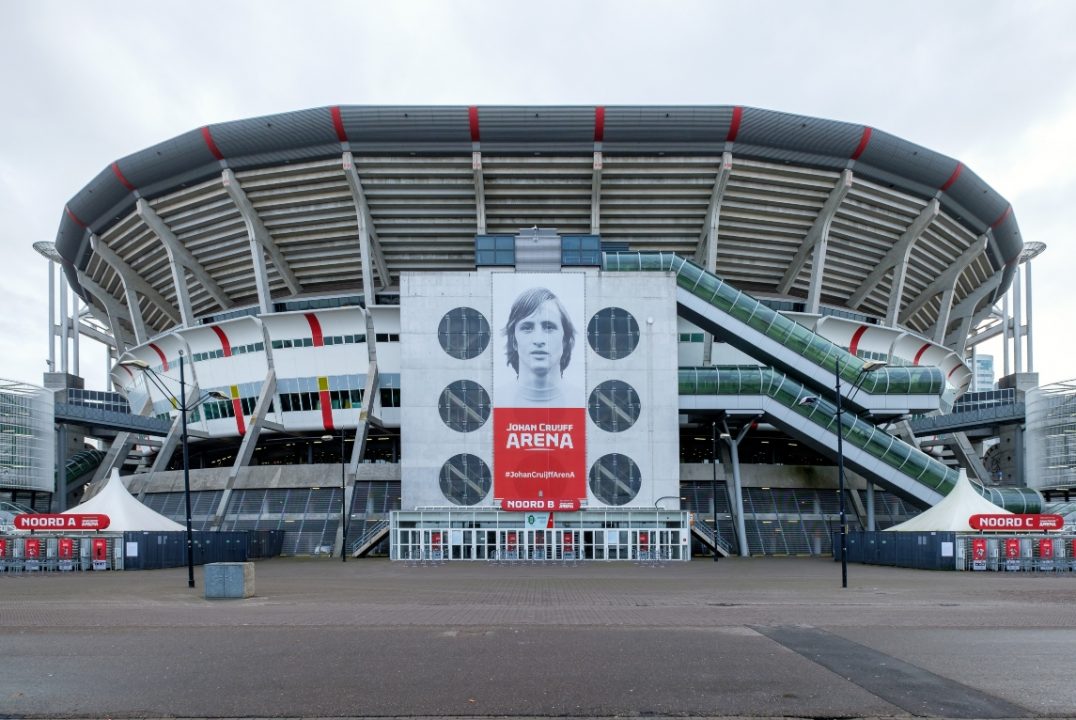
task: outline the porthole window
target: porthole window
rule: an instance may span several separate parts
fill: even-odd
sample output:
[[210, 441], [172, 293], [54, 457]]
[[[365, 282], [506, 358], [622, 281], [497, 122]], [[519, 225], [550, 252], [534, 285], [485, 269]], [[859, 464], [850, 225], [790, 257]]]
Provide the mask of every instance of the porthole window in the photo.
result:
[[591, 419], [601, 429], [610, 432], [621, 432], [633, 426], [640, 416], [641, 410], [641, 403], [639, 395], [631, 385], [619, 380], [611, 380], [600, 383], [589, 395], [588, 410]]
[[439, 476], [439, 483], [442, 494], [453, 504], [468, 506], [478, 504], [489, 492], [492, 485], [492, 478], [490, 468], [483, 460], [472, 454], [458, 454], [449, 459], [441, 468]]
[[482, 386], [472, 380], [460, 380], [452, 383], [445, 388], [440, 395], [438, 407], [441, 419], [449, 428], [462, 432], [471, 432], [481, 427], [489, 417], [491, 409], [490, 397]]
[[640, 333], [638, 323], [632, 314], [622, 308], [610, 307], [601, 310], [594, 315], [589, 322], [587, 332], [588, 341], [592, 349], [603, 358], [614, 360], [626, 357], [634, 351], [639, 342]]
[[474, 358], [481, 354], [489, 344], [491, 336], [489, 323], [483, 314], [473, 308], [459, 307], [449, 311], [442, 317], [438, 329], [438, 338], [443, 350], [453, 358], [465, 360]]
[[592, 466], [589, 473], [589, 486], [592, 493], [602, 502], [608, 505], [618, 506], [626, 504], [636, 497], [641, 487], [641, 473], [635, 462], [630, 458], [621, 454], [613, 453], [601, 457]]

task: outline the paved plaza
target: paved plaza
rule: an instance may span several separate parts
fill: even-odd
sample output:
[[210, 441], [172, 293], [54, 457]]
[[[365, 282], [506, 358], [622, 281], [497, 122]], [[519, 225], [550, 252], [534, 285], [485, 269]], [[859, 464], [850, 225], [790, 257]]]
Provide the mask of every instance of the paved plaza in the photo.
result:
[[733, 559], [670, 564], [504, 565], [473, 563], [415, 566], [379, 560], [273, 559], [256, 563], [256, 597], [243, 600], [204, 600], [200, 567], [195, 591], [186, 587], [186, 569], [0, 577], [0, 717], [683, 717], [1076, 717], [1076, 575], [943, 573], [851, 565], [849, 589], [840, 589], [840, 566], [822, 559]]

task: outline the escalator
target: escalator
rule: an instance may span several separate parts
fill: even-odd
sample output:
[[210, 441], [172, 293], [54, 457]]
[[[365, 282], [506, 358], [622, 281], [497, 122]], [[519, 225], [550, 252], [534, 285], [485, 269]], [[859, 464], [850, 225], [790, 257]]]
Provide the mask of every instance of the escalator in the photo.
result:
[[[755, 366], [722, 366], [698, 368], [680, 368], [678, 381], [682, 407], [697, 409], [720, 409], [732, 414], [763, 417], [789, 435], [824, 454], [834, 456], [837, 446], [836, 406], [793, 378], [771, 368]], [[908, 444], [848, 412], [842, 412], [843, 457], [846, 465], [868, 480], [920, 506], [933, 506], [957, 484], [958, 472]], [[988, 488], [973, 483], [973, 487], [986, 499], [1015, 513], [1041, 513], [1042, 499], [1037, 491], [1025, 488]]]
[[866, 361], [766, 306], [691, 262], [673, 253], [652, 252], [648, 253], [605, 253], [603, 261], [604, 270], [610, 272], [637, 271], [668, 271], [676, 275], [678, 314], [765, 365], [786, 373], [817, 392], [829, 394], [833, 392], [835, 374], [839, 368], [844, 407], [854, 412], [893, 417], [912, 412], [923, 413], [939, 409], [946, 382], [941, 370], [935, 367], [884, 367], [868, 373]]

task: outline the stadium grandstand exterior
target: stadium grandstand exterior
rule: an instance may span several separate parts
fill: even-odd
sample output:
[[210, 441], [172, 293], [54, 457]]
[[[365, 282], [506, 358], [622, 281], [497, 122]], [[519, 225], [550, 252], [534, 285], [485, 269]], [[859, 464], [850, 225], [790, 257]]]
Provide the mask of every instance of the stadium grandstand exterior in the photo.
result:
[[[333, 106], [205, 126], [116, 160], [66, 205], [55, 244], [57, 262], [114, 349], [111, 379], [136, 413], [167, 420], [163, 439], [129, 431], [117, 435], [97, 474], [123, 466], [142, 501], [181, 520], [179, 429], [173, 403], [181, 365], [191, 401], [219, 392], [190, 415], [195, 527], [286, 530], [285, 552], [389, 549], [394, 557], [687, 558], [690, 546], [722, 553], [825, 553], [837, 523], [835, 373], [842, 377], [844, 459], [855, 474], [847, 493], [853, 526], [892, 525], [945, 496], [958, 472], [899, 433], [908, 414], [947, 412], [971, 384], [970, 353], [980, 327], [1018, 274], [1023, 244], [1011, 205], [962, 163], [874, 128], [747, 107], [393, 107]], [[549, 410], [511, 398], [517, 308], [529, 289], [547, 290], [528, 310], [559, 307], [562, 377], [577, 385]], [[981, 493], [1015, 511], [1039, 509], [1041, 496], [1028, 488], [979, 486]]]

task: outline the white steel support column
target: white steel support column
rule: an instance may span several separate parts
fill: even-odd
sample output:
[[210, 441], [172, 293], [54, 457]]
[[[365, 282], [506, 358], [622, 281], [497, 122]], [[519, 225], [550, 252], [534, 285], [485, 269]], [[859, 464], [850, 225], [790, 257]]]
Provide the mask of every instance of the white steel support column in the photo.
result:
[[1009, 309], [1009, 291], [1007, 290], [1003, 298], [1002, 320], [1003, 330], [1003, 376], [1007, 376], [1011, 374], [1009, 350], [1010, 336], [1010, 325], [1011, 321]]
[[72, 326], [71, 330], [72, 340], [72, 374], [78, 376], [80, 372], [80, 338], [81, 334], [80, 329], [80, 297], [76, 292], [72, 291], [71, 295], [72, 305], [72, 311], [71, 318]]
[[136, 211], [146, 225], [154, 232], [164, 245], [169, 258], [182, 321], [185, 327], [191, 327], [194, 323], [194, 318], [185, 271], [190, 272], [222, 309], [230, 309], [233, 304], [217, 283], [213, 280], [201, 264], [155, 212], [145, 200], [139, 199], [136, 205]]
[[342, 160], [344, 173], [351, 191], [356, 211], [362, 269], [363, 291], [365, 302], [368, 308], [376, 305], [376, 290], [373, 279], [373, 273], [375, 269], [383, 286], [391, 285], [390, 276], [383, 257], [361, 181], [352, 155], [350, 151], [343, 153]]
[[268, 252], [278, 273], [293, 296], [301, 293], [302, 287], [270, 233], [260, 218], [232, 170], [227, 168], [222, 171], [222, 184], [243, 218], [247, 230], [260, 309], [263, 314], [271, 312], [272, 304], [264, 253]]
[[591, 214], [590, 233], [596, 235], [600, 235], [601, 188], [602, 182], [603, 155], [600, 149], [600, 144], [596, 143], [596, 148], [593, 154], [592, 177]]
[[820, 299], [827, 249], [829, 232], [833, 219], [843, 200], [853, 185], [854, 177], [853, 173], [846, 169], [842, 173], [822, 208], [806, 235], [779, 286], [779, 293], [787, 295], [806, 263], [807, 259], [811, 258], [812, 268], [805, 311], [816, 315], [819, 311]]
[[889, 269], [893, 267], [893, 273], [886, 313], [887, 325], [891, 327], [896, 324], [903, 292], [911, 253], [916, 243], [940, 212], [940, 204], [937, 199], [931, 199], [902, 235], [887, 252], [884, 257], [850, 297], [849, 307], [858, 308], [867, 296], [878, 284]]
[[119, 322], [123, 319], [130, 321], [130, 314], [114, 297], [80, 270], [78, 274], [80, 284], [84, 289], [98, 299], [104, 307], [107, 319], [114, 341], [121, 351], [131, 344], [129, 335]]
[[482, 156], [480, 150], [475, 149], [472, 153], [472, 167], [475, 196], [476, 216], [476, 234], [481, 235], [486, 234], [486, 218], [484, 192], [484, 179], [482, 163]]
[[69, 305], [68, 296], [68, 283], [66, 278], [66, 274], [61, 272], [60, 275], [60, 311], [59, 315], [60, 349], [60, 372], [66, 373], [70, 373], [69, 360], [69, 325], [68, 310]]
[[[731, 172], [733, 156], [727, 151], [722, 154], [711, 193], [703, 229], [700, 234], [696, 255], [696, 259], [707, 272], [716, 274], [716, 258], [719, 233], [721, 206]], [[710, 365], [712, 357], [713, 335], [708, 332], [704, 334], [703, 365]]]
[[[955, 332], [947, 335], [943, 344], [953, 349], [959, 354], [963, 355], [968, 341], [968, 332], [986, 316], [992, 312], [993, 304], [988, 304], [977, 313], [976, 307], [997, 288], [1001, 280], [1001, 274], [995, 274], [994, 276], [967, 296], [953, 309], [952, 314], [961, 319], [961, 324]], [[987, 338], [978, 338], [975, 344]]]
[[1018, 265], [1014, 274], [1012, 287], [1013, 303], [1013, 336], [1014, 358], [1014, 368], [1016, 373], [1024, 373], [1023, 358], [1023, 349], [1022, 344], [1023, 340], [1022, 325], [1022, 294], [1020, 269]]
[[[954, 288], [960, 276], [966, 269], [985, 249], [988, 241], [988, 235], [982, 235], [973, 243], [956, 259], [952, 262], [944, 273], [936, 278], [919, 296], [905, 307], [899, 318], [901, 323], [905, 323], [928, 302], [940, 293], [946, 293]], [[935, 336], [938, 331], [937, 325], [947, 324], [951, 308], [951, 294], [947, 305], [943, 300], [942, 306], [939, 310], [938, 322], [935, 328]], [[944, 326], [940, 330], [944, 334]]]
[[[740, 429], [735, 438], [730, 433], [727, 421], [723, 419], [722, 424], [724, 431], [721, 435], [729, 450], [732, 468], [733, 490], [733, 511], [735, 515], [735, 524], [739, 549], [741, 557], [746, 557], [750, 555], [746, 537], [743, 504], [743, 495], [738, 454], [738, 446], [752, 427], [755, 421], [748, 421]], [[716, 498], [714, 498], [715, 508], [714, 533], [717, 534], [716, 511]]]
[[50, 373], [56, 370], [55, 356], [56, 341], [57, 335], [55, 318], [56, 316], [56, 284], [55, 280], [56, 268], [56, 264], [51, 261], [48, 264], [48, 275], [49, 281], [48, 286], [49, 296], [48, 319], [49, 350], [48, 365]]
[[178, 310], [146, 282], [101, 240], [97, 236], [91, 235], [91, 247], [100, 260], [110, 266], [119, 277], [124, 287], [125, 299], [137, 343], [142, 344], [149, 340], [139, 299], [139, 295], [155, 305], [174, 323], [178, 324], [182, 321]]
[[1026, 298], [1026, 332], [1027, 354], [1027, 372], [1031, 373], [1035, 372], [1034, 367], [1033, 332], [1032, 278], [1032, 271], [1030, 259], [1024, 263], [1025, 265], [1026, 284], [1025, 288]]

